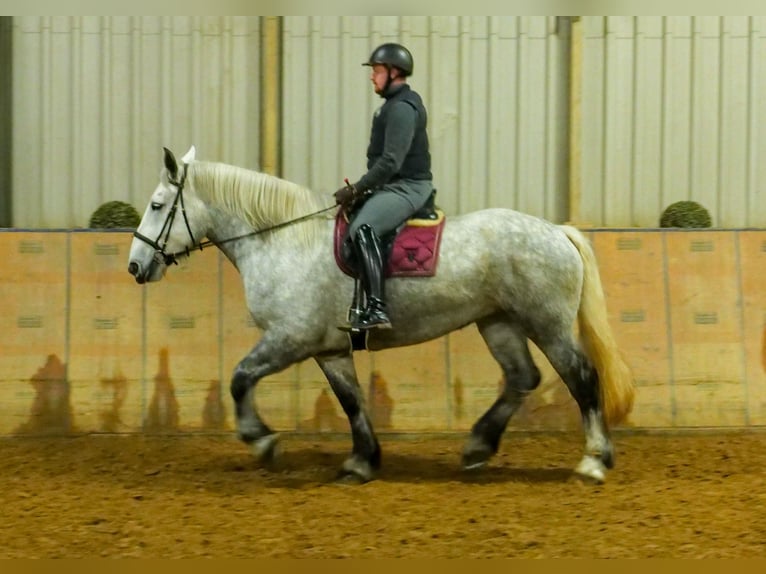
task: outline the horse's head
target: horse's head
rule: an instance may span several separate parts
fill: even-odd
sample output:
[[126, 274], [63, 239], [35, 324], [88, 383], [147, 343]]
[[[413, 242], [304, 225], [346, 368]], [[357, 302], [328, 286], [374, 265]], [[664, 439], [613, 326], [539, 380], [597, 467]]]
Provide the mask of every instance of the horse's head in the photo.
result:
[[130, 251], [128, 270], [139, 284], [160, 280], [164, 275], [169, 264], [176, 263], [176, 257], [185, 254], [198, 245], [206, 231], [206, 210], [202, 201], [191, 191], [186, 189], [188, 164], [194, 160], [195, 150], [193, 145], [179, 164], [170, 150], [164, 148], [164, 165], [160, 177], [160, 182], [153, 193], [139, 225], [135, 232]]

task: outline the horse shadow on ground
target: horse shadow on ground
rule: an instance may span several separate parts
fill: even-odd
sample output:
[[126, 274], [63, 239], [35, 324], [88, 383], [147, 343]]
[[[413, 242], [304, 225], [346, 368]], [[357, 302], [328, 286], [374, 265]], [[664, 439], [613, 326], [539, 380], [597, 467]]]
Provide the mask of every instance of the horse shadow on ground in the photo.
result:
[[[384, 453], [381, 466], [374, 479], [379, 482], [404, 483], [439, 483], [460, 482], [466, 484], [527, 483], [565, 483], [573, 478], [572, 468], [515, 466], [511, 463], [490, 460], [485, 466], [478, 469], [466, 470], [461, 467], [459, 456], [444, 456], [434, 457], [431, 453], [423, 455], [412, 453]], [[312, 484], [338, 484], [339, 470], [348, 453], [320, 451], [309, 449], [297, 449], [282, 453], [279, 459], [271, 463], [260, 463], [251, 458], [245, 459], [239, 457], [210, 460], [211, 468], [219, 472], [256, 473], [258, 477], [266, 480], [270, 488], [302, 488]]]
[[[59, 480], [65, 467], [67, 480], [73, 484], [97, 482], [110, 483], [116, 488], [150, 490], [156, 493], [174, 493], [202, 488], [208, 493], [225, 497], [236, 494], [247, 495], [258, 489], [308, 489], [338, 485], [339, 472], [350, 451], [344, 441], [319, 441], [308, 446], [286, 444], [284, 450], [273, 464], [260, 464], [237, 438], [209, 437], [91, 437], [84, 436], [52, 439], [23, 438], [9, 439], [0, 445], [13, 462], [9, 471], [21, 480]], [[572, 470], [542, 459], [539, 467], [529, 466], [528, 459], [515, 464], [513, 455], [503, 454], [490, 460], [484, 468], [468, 471], [461, 468], [459, 452], [452, 448], [435, 450], [424, 448], [424, 452], [397, 452], [383, 448], [381, 467], [372, 483], [440, 484], [451, 483], [476, 484], [546, 484], [565, 483], [573, 477]]]

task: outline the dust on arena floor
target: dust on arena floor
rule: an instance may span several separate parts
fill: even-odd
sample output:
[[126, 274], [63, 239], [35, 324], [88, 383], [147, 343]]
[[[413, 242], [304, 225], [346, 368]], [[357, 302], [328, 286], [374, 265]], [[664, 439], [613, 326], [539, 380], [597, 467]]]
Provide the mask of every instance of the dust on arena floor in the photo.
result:
[[121, 435], [82, 435], [71, 437], [12, 437], [0, 439], [0, 505], [4, 513], [0, 526], [0, 557], [449, 557], [766, 557], [766, 456], [762, 429], [706, 430], [702, 432], [615, 432], [616, 466], [602, 486], [586, 485], [572, 479], [572, 468], [581, 457], [582, 433], [506, 432], [500, 451], [487, 468], [469, 474], [458, 466], [464, 434], [382, 435], [383, 465], [377, 480], [357, 487], [335, 484], [335, 474], [350, 449], [349, 436], [283, 434], [284, 455], [274, 467], [263, 468], [256, 464], [245, 447], [230, 434]]

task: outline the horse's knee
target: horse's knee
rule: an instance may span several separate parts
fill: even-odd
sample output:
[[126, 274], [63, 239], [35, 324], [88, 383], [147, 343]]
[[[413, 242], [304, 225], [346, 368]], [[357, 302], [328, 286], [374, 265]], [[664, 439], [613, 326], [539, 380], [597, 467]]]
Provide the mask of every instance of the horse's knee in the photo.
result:
[[251, 378], [245, 371], [238, 367], [233, 374], [230, 385], [230, 393], [235, 402], [238, 403], [243, 399], [249, 390], [252, 383]]
[[522, 394], [527, 394], [535, 390], [539, 385], [541, 381], [541, 374], [539, 370], [535, 365], [531, 365], [528, 369], [521, 370], [517, 370], [513, 372], [507, 372], [505, 379], [505, 393]]

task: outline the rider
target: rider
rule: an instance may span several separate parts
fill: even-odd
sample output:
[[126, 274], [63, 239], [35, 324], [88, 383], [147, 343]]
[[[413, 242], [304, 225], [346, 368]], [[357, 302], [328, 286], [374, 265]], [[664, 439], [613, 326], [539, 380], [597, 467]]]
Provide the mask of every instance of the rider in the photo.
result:
[[386, 43], [377, 47], [363, 65], [372, 67], [370, 78], [375, 92], [386, 101], [374, 114], [367, 154], [367, 172], [355, 183], [340, 188], [334, 195], [337, 203], [346, 207], [363, 195], [366, 199], [350, 221], [348, 238], [352, 241], [368, 305], [351, 329], [392, 328], [387, 312], [384, 291], [384, 262], [380, 238], [393, 231], [426, 204], [433, 190], [429, 144], [426, 128], [427, 112], [420, 95], [407, 84], [407, 77], [413, 73], [413, 58], [408, 49], [397, 43]]

